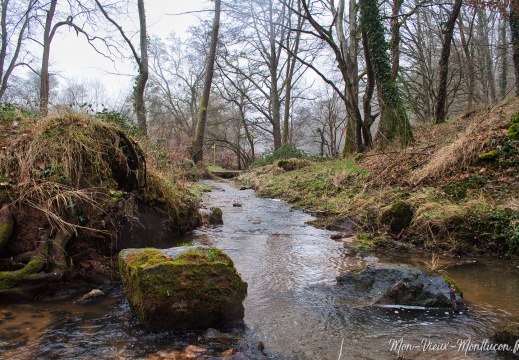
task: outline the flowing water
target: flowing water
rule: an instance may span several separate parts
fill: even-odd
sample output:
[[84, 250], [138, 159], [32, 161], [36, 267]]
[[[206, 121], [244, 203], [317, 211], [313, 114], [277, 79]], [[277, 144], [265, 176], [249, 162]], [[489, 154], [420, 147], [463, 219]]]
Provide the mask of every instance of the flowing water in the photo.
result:
[[[341, 243], [331, 239], [332, 232], [305, 225], [312, 219], [310, 215], [294, 210], [281, 201], [256, 198], [251, 190], [239, 190], [229, 184], [208, 182], [213, 188], [204, 205], [221, 207], [224, 214], [224, 225], [216, 228], [197, 231], [189, 238], [181, 240], [219, 247], [230, 256], [244, 279], [249, 285], [243, 326], [224, 330], [247, 344], [262, 342], [270, 357], [276, 359], [421, 359], [502, 359], [515, 358], [509, 353], [497, 353], [487, 349], [479, 352], [478, 346], [483, 345], [498, 324], [519, 321], [519, 264], [501, 261], [487, 262], [463, 262], [448, 269], [449, 276], [457, 281], [464, 291], [469, 310], [459, 314], [452, 314], [447, 311], [376, 307], [364, 307], [349, 303], [335, 290], [335, 278], [347, 270], [368, 263], [383, 261], [423, 264], [422, 259], [403, 257], [378, 259], [372, 256], [362, 257], [353, 255]], [[55, 302], [27, 304], [0, 305], [0, 359], [134, 359], [184, 348], [188, 343], [210, 348], [214, 360], [222, 357], [215, 356], [231, 345], [220, 342], [212, 342], [198, 333], [168, 334], [148, 334], [129, 313], [129, 306], [122, 296], [120, 287], [115, 287], [106, 297], [89, 303]]]

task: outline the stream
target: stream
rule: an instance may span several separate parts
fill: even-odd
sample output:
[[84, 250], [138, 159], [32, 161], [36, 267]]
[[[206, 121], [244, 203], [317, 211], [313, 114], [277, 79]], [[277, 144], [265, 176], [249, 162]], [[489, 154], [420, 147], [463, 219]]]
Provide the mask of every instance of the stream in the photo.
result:
[[[331, 239], [333, 232], [306, 225], [313, 217], [301, 211], [293, 210], [281, 200], [255, 198], [253, 190], [239, 190], [231, 184], [205, 181], [215, 189], [206, 195], [205, 207], [217, 206], [223, 210], [224, 225], [211, 229], [198, 230], [183, 239], [175, 239], [176, 243], [189, 241], [220, 248], [232, 258], [236, 267], [249, 286], [243, 325], [221, 330], [229, 333], [242, 344], [261, 344], [272, 359], [461, 359], [515, 359], [513, 354], [477, 349], [491, 335], [497, 324], [519, 321], [519, 263], [460, 259], [459, 264], [448, 268], [448, 273], [464, 291], [464, 298], [470, 309], [457, 315], [446, 311], [377, 307], [359, 307], [348, 303], [334, 290], [337, 276], [362, 264], [381, 262], [400, 262], [420, 266], [429, 259], [403, 255], [387, 257], [359, 256], [344, 247], [343, 243]], [[0, 305], [0, 359], [158, 359], [157, 354], [183, 349], [189, 344], [209, 348], [209, 354], [202, 358], [223, 359], [217, 355], [231, 346], [227, 343], [212, 341], [199, 332], [149, 334], [132, 316], [120, 285], [116, 285], [103, 297], [90, 302], [56, 301]], [[171, 248], [172, 242], [161, 246]]]

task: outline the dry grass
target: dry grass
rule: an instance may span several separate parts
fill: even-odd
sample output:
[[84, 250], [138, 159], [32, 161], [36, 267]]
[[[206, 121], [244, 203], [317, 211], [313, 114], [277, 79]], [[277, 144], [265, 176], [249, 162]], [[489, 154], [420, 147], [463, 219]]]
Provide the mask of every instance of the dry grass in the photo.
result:
[[477, 161], [485, 146], [494, 135], [501, 133], [509, 126], [511, 117], [519, 110], [519, 103], [518, 99], [508, 99], [489, 108], [475, 110], [459, 118], [449, 126], [443, 127], [451, 130], [454, 135], [455, 131], [462, 124], [467, 126], [466, 130], [456, 139], [450, 144], [440, 148], [423, 167], [415, 170], [410, 174], [409, 181], [412, 185], [417, 185], [427, 179], [433, 180], [461, 170], [466, 170]]

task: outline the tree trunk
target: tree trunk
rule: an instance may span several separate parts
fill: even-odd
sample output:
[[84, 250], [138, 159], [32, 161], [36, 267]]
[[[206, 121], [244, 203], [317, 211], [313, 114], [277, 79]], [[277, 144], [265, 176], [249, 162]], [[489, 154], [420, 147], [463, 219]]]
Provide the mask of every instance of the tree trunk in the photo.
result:
[[[468, 95], [468, 104], [467, 106], [469, 110], [473, 107], [475, 95], [475, 73], [474, 58], [470, 49], [470, 41], [471, 37], [467, 38], [465, 34], [465, 28], [463, 24], [463, 19], [460, 17], [459, 22], [460, 34], [462, 46], [465, 56], [465, 60], [467, 68], [469, 82], [467, 91]], [[469, 36], [472, 32], [473, 22], [474, 17], [470, 23]]]
[[7, 33], [7, 11], [9, 2], [7, 1], [2, 2], [1, 17], [1, 27], [0, 64], [0, 100], [1, 100], [7, 88], [8, 81], [14, 69], [17, 64], [17, 60], [21, 50], [24, 37], [24, 35], [28, 27], [30, 17], [30, 13], [34, 4], [34, 0], [30, 0], [23, 17], [23, 22], [19, 32], [16, 44], [14, 48], [14, 51], [8, 66], [5, 69], [8, 44], [10, 39]]
[[506, 96], [508, 84], [507, 82], [508, 72], [508, 45], [506, 28], [505, 21], [501, 19], [500, 28], [500, 40], [501, 52], [500, 56], [501, 58], [499, 84], [499, 89], [500, 97], [503, 98]]
[[148, 65], [149, 62], [148, 57], [148, 44], [147, 35], [146, 20], [144, 4], [144, 0], [138, 0], [138, 9], [140, 25], [140, 52], [139, 73], [134, 91], [135, 110], [136, 112], [139, 130], [145, 137], [147, 134], [147, 119], [144, 95], [149, 74]]
[[[302, 18], [299, 14], [298, 19], [298, 22], [296, 30], [296, 36], [294, 42], [294, 47], [293, 51], [288, 54], [286, 77], [286, 85], [284, 110], [283, 125], [282, 141], [282, 145], [286, 145], [289, 141], [290, 115], [290, 111], [292, 103], [292, 98], [291, 94], [292, 90], [293, 78], [297, 61], [297, 56], [299, 51], [299, 47], [302, 23]], [[289, 43], [291, 31], [288, 31], [286, 47], [290, 47], [290, 43]], [[299, 13], [300, 13], [300, 3], [298, 0]], [[291, 29], [291, 25], [289, 21], [289, 26]]]
[[513, 53], [513, 58], [515, 77], [515, 90], [516, 96], [519, 96], [519, 5], [516, 0], [510, 0], [510, 9], [509, 20], [511, 32], [511, 36]]
[[193, 161], [197, 163], [203, 160], [203, 150], [205, 130], [207, 119], [207, 111], [214, 72], [214, 68], [218, 39], [218, 35], [220, 22], [221, 4], [221, 0], [215, 0], [215, 14], [212, 31], [210, 48], [206, 64], [206, 74], [202, 99], [201, 99], [197, 125], [193, 142], [192, 153]]
[[362, 41], [365, 58], [366, 68], [366, 78], [367, 78], [365, 90], [363, 97], [363, 101], [364, 123], [365, 130], [363, 132], [364, 140], [365, 144], [372, 144], [371, 127], [375, 120], [376, 116], [373, 115], [372, 112], [371, 102], [373, 97], [375, 86], [375, 78], [371, 61], [371, 56], [369, 53], [369, 48], [367, 36], [366, 32], [363, 28], [362, 33]]
[[483, 69], [485, 69], [485, 76], [481, 77], [482, 82], [485, 95], [485, 102], [493, 104], [496, 100], [496, 93], [491, 49], [489, 41], [489, 35], [488, 18], [485, 9], [478, 7], [476, 11], [478, 19], [478, 33], [480, 44], [480, 59]]
[[401, 38], [400, 33], [400, 29], [401, 25], [398, 19], [399, 12], [401, 7], [403, 3], [403, 0], [393, 0], [392, 13], [392, 17], [390, 22], [391, 32], [391, 42], [392, 64], [392, 77], [395, 82], [398, 76], [399, 68], [400, 46], [400, 42]]
[[51, 0], [49, 8], [47, 12], [44, 30], [43, 41], [43, 46], [42, 63], [40, 77], [40, 111], [41, 115], [45, 116], [48, 114], [48, 110], [50, 87], [49, 65], [50, 53], [50, 48], [52, 40], [53, 33], [51, 33], [52, 27], [52, 23], [57, 3], [57, 0]]
[[453, 9], [446, 24], [442, 46], [442, 49], [439, 66], [440, 71], [438, 93], [435, 114], [435, 123], [437, 124], [445, 122], [446, 112], [447, 82], [449, 61], [451, 45], [455, 24], [461, 9], [462, 4], [462, 0], [455, 0]]
[[368, 46], [378, 91], [379, 103], [381, 113], [379, 131], [377, 138], [379, 145], [383, 146], [397, 139], [403, 147], [413, 140], [413, 136], [408, 116], [396, 82], [392, 79], [392, 72], [391, 63], [387, 51], [388, 47], [384, 37], [384, 29], [380, 12], [379, 5], [377, 0], [362, 0], [360, 3], [362, 27], [366, 31]]

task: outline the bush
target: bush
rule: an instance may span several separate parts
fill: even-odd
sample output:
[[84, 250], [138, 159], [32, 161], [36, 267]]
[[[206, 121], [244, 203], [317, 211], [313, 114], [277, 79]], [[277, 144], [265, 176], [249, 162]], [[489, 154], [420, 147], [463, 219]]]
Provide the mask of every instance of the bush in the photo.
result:
[[276, 150], [268, 150], [264, 152], [261, 158], [253, 163], [253, 166], [261, 166], [270, 165], [276, 161], [284, 159], [296, 158], [300, 159], [309, 157], [309, 154], [303, 150], [302, 150], [290, 145], [285, 145]]

